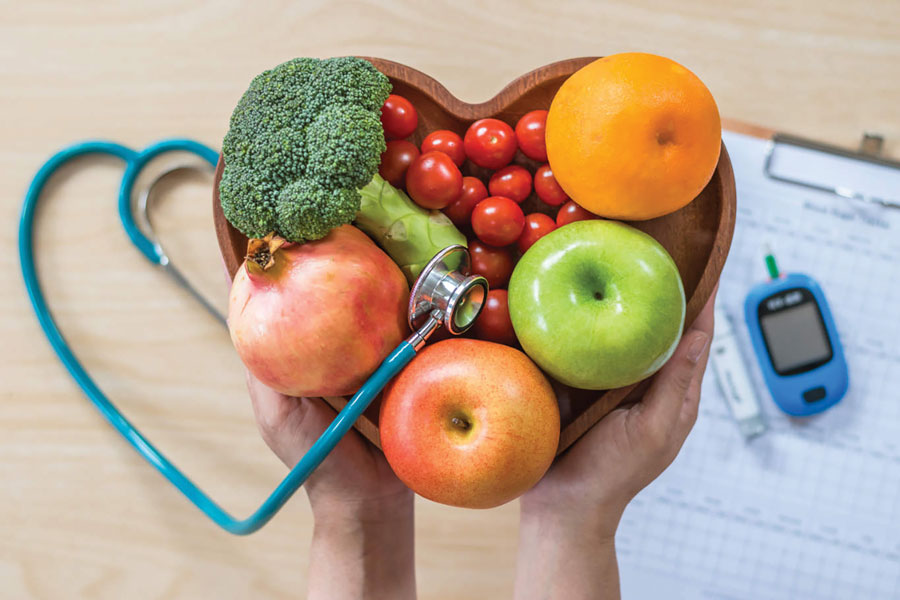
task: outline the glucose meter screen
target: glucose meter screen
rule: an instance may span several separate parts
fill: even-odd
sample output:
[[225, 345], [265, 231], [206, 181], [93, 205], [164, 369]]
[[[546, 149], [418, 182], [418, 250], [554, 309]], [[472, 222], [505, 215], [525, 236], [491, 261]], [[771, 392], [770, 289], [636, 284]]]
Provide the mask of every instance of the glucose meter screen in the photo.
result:
[[805, 365], [809, 365], [830, 359], [832, 352], [817, 306], [814, 302], [804, 302], [793, 307], [763, 315], [760, 320], [761, 326], [775, 370], [782, 375]]

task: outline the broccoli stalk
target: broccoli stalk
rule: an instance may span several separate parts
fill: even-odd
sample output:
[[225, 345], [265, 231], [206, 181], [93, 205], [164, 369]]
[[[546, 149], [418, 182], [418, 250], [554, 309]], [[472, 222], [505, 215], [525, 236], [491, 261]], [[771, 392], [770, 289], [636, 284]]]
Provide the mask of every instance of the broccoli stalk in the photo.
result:
[[414, 203], [403, 191], [395, 188], [376, 173], [370, 183], [361, 189], [361, 205], [354, 224], [375, 240], [400, 267], [410, 283], [414, 282], [424, 266], [441, 249], [454, 244], [466, 245], [466, 238], [442, 212], [436, 210], [427, 211]]

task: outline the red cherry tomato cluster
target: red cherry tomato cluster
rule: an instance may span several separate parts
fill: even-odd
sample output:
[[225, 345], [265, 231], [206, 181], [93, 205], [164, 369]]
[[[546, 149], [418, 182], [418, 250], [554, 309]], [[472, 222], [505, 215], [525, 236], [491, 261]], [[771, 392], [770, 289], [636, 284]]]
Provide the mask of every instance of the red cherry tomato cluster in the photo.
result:
[[404, 188], [412, 200], [424, 208], [441, 210], [462, 231], [470, 234], [469, 247], [473, 272], [484, 275], [491, 289], [473, 331], [479, 338], [509, 345], [518, 344], [509, 316], [506, 287], [519, 255], [523, 254], [544, 235], [571, 222], [598, 218], [570, 200], [555, 178], [547, 161], [545, 138], [547, 110], [534, 110], [522, 116], [513, 127], [501, 120], [491, 118], [474, 121], [463, 134], [448, 130], [427, 131], [419, 146], [406, 139], [418, 130], [418, 115], [412, 103], [399, 95], [391, 95], [382, 107], [382, 124], [388, 141], [378, 172], [393, 185]]

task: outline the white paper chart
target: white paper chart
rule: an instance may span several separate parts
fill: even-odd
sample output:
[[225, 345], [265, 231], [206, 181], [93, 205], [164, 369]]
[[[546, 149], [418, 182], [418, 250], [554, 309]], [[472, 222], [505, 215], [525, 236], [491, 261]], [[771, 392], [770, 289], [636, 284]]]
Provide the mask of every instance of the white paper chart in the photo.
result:
[[[624, 514], [617, 539], [624, 598], [791, 599], [900, 599], [900, 211], [768, 180], [762, 170], [766, 141], [726, 131], [724, 138], [734, 166], [738, 196], [737, 222], [732, 248], [723, 272], [718, 303], [731, 317], [768, 425], [766, 434], [745, 442], [731, 417], [710, 369], [706, 373], [697, 423], [674, 464], [632, 502]], [[772, 246], [782, 272], [805, 272], [819, 282], [828, 298], [846, 354], [850, 377], [849, 391], [840, 404], [813, 418], [793, 419], [780, 412], [772, 401], [755, 360], [743, 316], [743, 300], [753, 284], [766, 278], [763, 244]]]

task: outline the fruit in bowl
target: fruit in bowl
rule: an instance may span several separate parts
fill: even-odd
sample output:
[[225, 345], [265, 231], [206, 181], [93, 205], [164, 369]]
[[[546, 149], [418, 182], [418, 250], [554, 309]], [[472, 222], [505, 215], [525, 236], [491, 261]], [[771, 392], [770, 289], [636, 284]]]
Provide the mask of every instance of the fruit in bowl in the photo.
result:
[[646, 220], [670, 213], [690, 203], [707, 185], [717, 166], [721, 147], [721, 126], [718, 109], [711, 93], [699, 78], [683, 66], [665, 57], [642, 53], [622, 53], [599, 59], [583, 67], [564, 82], [554, 97], [547, 116], [546, 133], [547, 154], [556, 179], [566, 193], [582, 207], [598, 215], [616, 219]]
[[383, 359], [407, 334], [405, 311], [410, 289], [398, 266], [361, 231], [348, 224], [331, 231], [324, 239], [304, 244], [285, 244], [282, 238], [268, 237], [251, 244], [243, 267], [235, 275], [229, 298], [228, 323], [232, 341], [245, 366], [263, 383], [281, 393], [293, 396], [335, 396], [354, 393]]
[[560, 382], [576, 388], [597, 390], [623, 387], [644, 379], [658, 370], [671, 355], [681, 336], [685, 314], [685, 298], [681, 278], [675, 263], [663, 247], [649, 235], [622, 223], [603, 220], [585, 220], [566, 225], [542, 237], [523, 255], [513, 271], [509, 286], [509, 311], [516, 336], [527, 354], [545, 371]]
[[512, 500], [531, 488], [545, 473], [556, 453], [560, 429], [558, 405], [550, 383], [532, 361], [521, 352], [505, 345], [485, 341], [455, 338], [438, 342], [426, 347], [386, 388], [380, 412], [381, 444], [390, 465], [401, 480], [423, 497], [449, 505], [471, 508], [490, 508]]

